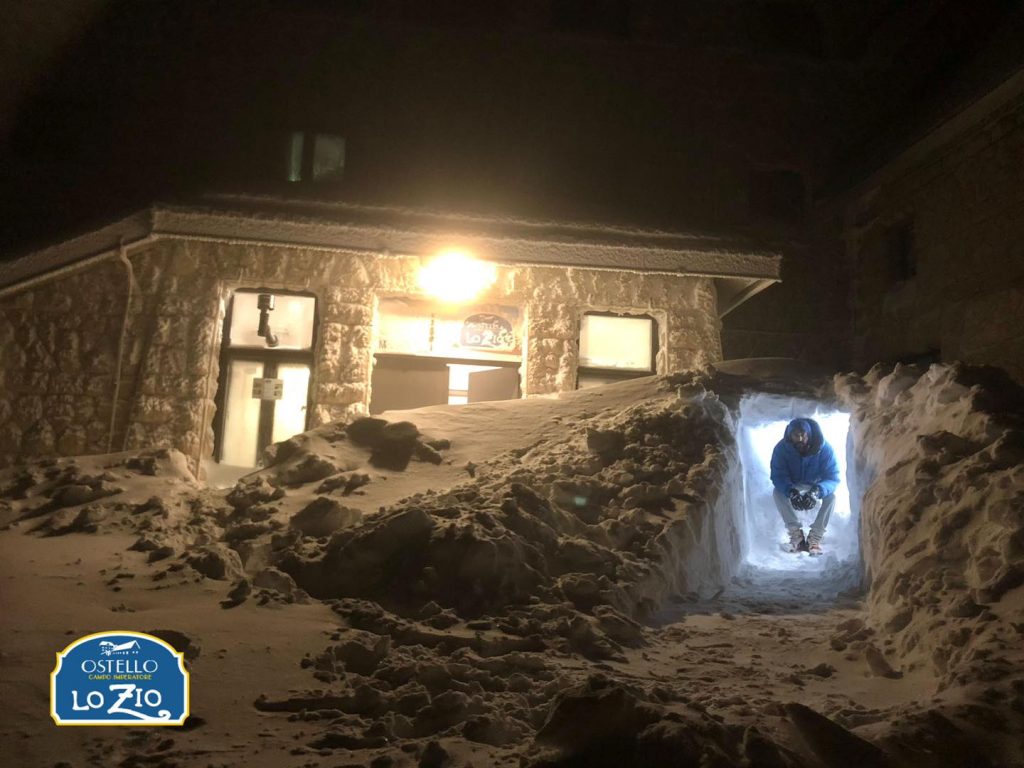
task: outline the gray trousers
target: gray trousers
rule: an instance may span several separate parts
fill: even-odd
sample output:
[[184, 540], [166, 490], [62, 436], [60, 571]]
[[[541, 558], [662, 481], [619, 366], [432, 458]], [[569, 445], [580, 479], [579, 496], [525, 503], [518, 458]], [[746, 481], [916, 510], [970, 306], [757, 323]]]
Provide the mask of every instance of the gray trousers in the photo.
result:
[[[819, 539], [823, 537], [836, 503], [835, 493], [822, 497], [815, 519], [810, 528], [810, 533]], [[776, 506], [785, 524], [788, 531], [802, 528], [802, 524], [791, 504], [787, 496], [774, 489], [773, 496]]]

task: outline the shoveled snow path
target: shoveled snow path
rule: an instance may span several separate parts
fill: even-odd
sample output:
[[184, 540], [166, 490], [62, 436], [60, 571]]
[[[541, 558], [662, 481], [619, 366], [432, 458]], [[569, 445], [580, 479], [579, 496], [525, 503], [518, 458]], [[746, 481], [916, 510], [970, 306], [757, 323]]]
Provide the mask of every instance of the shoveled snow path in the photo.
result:
[[676, 601], [653, 618], [658, 629], [650, 649], [632, 652], [645, 667], [648, 679], [658, 680], [724, 722], [754, 724], [784, 738], [793, 735], [784, 707], [798, 702], [851, 729], [889, 722], [927, 691], [928, 672], [893, 670], [885, 661], [887, 641], [882, 642], [875, 653], [870, 631], [864, 631], [866, 612], [855, 591], [849, 588], [853, 563], [832, 564], [832, 569], [775, 571], [746, 567], [724, 591], [708, 600]]

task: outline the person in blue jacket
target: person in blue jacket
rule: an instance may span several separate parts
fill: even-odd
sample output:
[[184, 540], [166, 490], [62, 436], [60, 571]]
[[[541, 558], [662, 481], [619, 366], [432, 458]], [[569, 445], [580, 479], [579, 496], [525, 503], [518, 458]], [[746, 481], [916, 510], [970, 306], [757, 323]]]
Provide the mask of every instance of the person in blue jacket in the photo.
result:
[[[835, 491], [840, 481], [839, 467], [833, 449], [825, 440], [819, 424], [811, 418], [796, 418], [787, 425], [783, 438], [774, 448], [770, 465], [774, 501], [789, 533], [791, 552], [807, 551], [812, 555], [822, 554], [821, 543], [835, 504]], [[814, 509], [820, 501], [820, 507], [806, 539], [796, 512]]]

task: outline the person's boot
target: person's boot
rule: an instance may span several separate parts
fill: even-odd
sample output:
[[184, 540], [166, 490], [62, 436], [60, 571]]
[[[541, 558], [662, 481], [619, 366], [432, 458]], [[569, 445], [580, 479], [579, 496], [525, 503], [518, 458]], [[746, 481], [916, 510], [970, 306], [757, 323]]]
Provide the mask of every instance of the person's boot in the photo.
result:
[[794, 553], [808, 550], [808, 545], [801, 528], [794, 528], [789, 531], [790, 540], [789, 552]]
[[807, 542], [807, 551], [812, 556], [819, 556], [823, 554], [823, 551], [821, 545], [822, 535], [811, 530]]

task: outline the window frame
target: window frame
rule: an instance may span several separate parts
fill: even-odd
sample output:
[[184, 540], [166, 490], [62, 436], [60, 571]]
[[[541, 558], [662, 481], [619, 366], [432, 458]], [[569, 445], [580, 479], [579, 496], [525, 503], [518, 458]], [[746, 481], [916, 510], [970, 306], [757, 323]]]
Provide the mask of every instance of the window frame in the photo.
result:
[[659, 350], [659, 326], [657, 318], [648, 312], [639, 312], [600, 310], [585, 310], [580, 317], [579, 333], [577, 339], [577, 349], [578, 355], [582, 347], [583, 317], [588, 316], [595, 316], [649, 320], [651, 324], [651, 364], [648, 370], [627, 369], [612, 367], [587, 366], [578, 361], [576, 375], [575, 389], [579, 390], [581, 377], [591, 375], [620, 380], [625, 380], [656, 375], [657, 371], [657, 357]]
[[[343, 134], [334, 132], [305, 129], [295, 129], [288, 133], [286, 145], [286, 164], [284, 176], [288, 184], [296, 187], [321, 186], [339, 183], [344, 179], [347, 165], [349, 144], [348, 138]], [[335, 171], [315, 176], [315, 159], [318, 139], [341, 139], [341, 164]], [[299, 162], [298, 169], [294, 168], [296, 158]]]
[[[226, 375], [230, 362], [237, 361], [261, 362], [264, 367], [264, 378], [276, 377], [278, 363], [303, 363], [310, 367], [310, 378], [307, 394], [305, 429], [309, 429], [309, 419], [314, 405], [313, 394], [315, 388], [317, 351], [319, 338], [320, 314], [320, 302], [316, 294], [306, 291], [261, 287], [257, 288], [239, 287], [232, 290], [222, 326], [217, 390], [214, 399], [216, 413], [212, 425], [214, 435], [213, 460], [220, 464], [223, 456], [228, 380]], [[268, 347], [230, 345], [230, 334], [234, 308], [234, 296], [238, 293], [270, 293], [276, 296], [299, 296], [313, 299], [314, 305], [311, 344], [307, 349], [279, 349]], [[260, 420], [257, 441], [257, 457], [261, 456], [263, 451], [270, 443], [276, 401], [266, 400], [261, 402]]]

